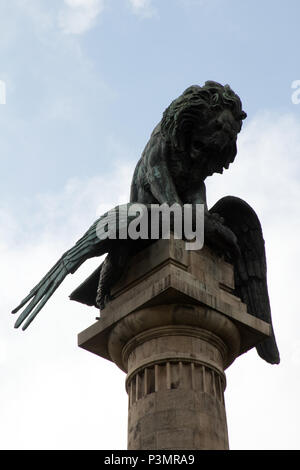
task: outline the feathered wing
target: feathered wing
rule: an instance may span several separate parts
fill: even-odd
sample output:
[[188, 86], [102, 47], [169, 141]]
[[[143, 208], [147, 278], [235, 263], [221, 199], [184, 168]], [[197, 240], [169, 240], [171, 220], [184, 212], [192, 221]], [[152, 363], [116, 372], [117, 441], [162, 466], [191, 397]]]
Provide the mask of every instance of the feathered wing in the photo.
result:
[[[118, 238], [120, 232], [124, 233], [134, 216], [128, 216], [127, 211], [130, 204], [118, 206], [106, 213], [94, 222], [88, 230], [77, 242], [74, 246], [62, 255], [62, 256], [41, 280], [11, 313], [16, 313], [30, 301], [18, 318], [15, 324], [16, 329], [25, 321], [22, 329], [25, 330], [40, 311], [69, 273], [74, 273], [87, 259], [107, 253], [114, 248], [115, 244], [119, 242]], [[105, 238], [98, 236], [106, 232]], [[99, 226], [103, 227], [99, 232]], [[120, 207], [123, 207], [121, 212]], [[98, 269], [100, 274], [100, 267]]]
[[258, 344], [256, 348], [260, 357], [272, 364], [278, 364], [280, 360], [279, 352], [277, 346], [273, 329], [267, 283], [267, 273], [265, 249], [265, 245], [260, 222], [255, 212], [246, 202], [239, 198], [231, 196], [227, 196], [218, 201], [210, 210], [211, 213], [218, 213], [224, 220], [224, 224], [232, 230], [237, 238], [241, 254], [242, 255], [234, 260], [235, 282], [235, 286], [236, 294], [247, 306], [248, 313], [253, 315], [267, 322], [271, 325], [271, 336]]

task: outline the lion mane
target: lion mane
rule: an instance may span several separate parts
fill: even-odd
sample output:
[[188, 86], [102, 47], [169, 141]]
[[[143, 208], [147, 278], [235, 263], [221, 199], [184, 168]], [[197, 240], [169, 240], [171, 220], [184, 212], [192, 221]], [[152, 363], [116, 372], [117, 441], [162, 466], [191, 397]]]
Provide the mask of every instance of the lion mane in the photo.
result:
[[196, 123], [203, 123], [205, 126], [205, 120], [208, 115], [212, 115], [225, 108], [229, 108], [238, 122], [242, 122], [248, 115], [242, 110], [242, 104], [240, 99], [233, 91], [229, 85], [225, 85], [212, 81], [206, 81], [204, 86], [193, 85], [186, 89], [181, 96], [174, 100], [164, 112], [160, 125], [160, 132], [164, 139], [168, 141], [178, 149], [184, 151], [186, 138], [191, 134]]
[[240, 99], [228, 85], [222, 85], [213, 81], [208, 81], [202, 86], [194, 85], [189, 87], [166, 108], [159, 123], [153, 131], [149, 140], [135, 169], [131, 186], [130, 201], [148, 203], [178, 201], [180, 191], [185, 201], [185, 193], [191, 185], [201, 185], [201, 179], [205, 179], [198, 168], [200, 159], [193, 165], [190, 158], [190, 144], [193, 133], [202, 130], [199, 134], [199, 141], [204, 140], [207, 146], [202, 154], [207, 161], [206, 165], [216, 165], [217, 170], [212, 169], [210, 174], [218, 170], [218, 167], [225, 167], [234, 160], [237, 151], [236, 144], [236, 138], [226, 140], [226, 132], [223, 140], [220, 132], [220, 142], [218, 142], [218, 131], [210, 131], [210, 126], [224, 110], [229, 109], [238, 124], [236, 132], [241, 129], [242, 121], [247, 115], [242, 109], [242, 104]]

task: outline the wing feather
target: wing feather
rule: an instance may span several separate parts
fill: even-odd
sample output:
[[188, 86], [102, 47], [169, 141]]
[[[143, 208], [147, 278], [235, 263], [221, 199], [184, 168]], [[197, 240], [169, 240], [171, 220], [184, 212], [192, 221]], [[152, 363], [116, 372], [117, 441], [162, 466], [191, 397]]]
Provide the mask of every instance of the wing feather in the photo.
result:
[[233, 260], [235, 273], [235, 289], [236, 293], [246, 305], [249, 313], [267, 322], [271, 325], [271, 336], [260, 343], [256, 347], [259, 355], [265, 360], [272, 364], [278, 364], [280, 361], [279, 351], [276, 343], [272, 321], [270, 304], [267, 283], [267, 271], [265, 249], [265, 245], [261, 225], [257, 216], [253, 209], [242, 199], [231, 196], [227, 196], [218, 201], [210, 210], [210, 212], [219, 214], [224, 220], [224, 224], [232, 230], [237, 238], [241, 253], [240, 257]]
[[[121, 239], [127, 234], [128, 226], [131, 221], [135, 219], [136, 215], [135, 210], [127, 214], [132, 203], [117, 206], [103, 215], [95, 221], [82, 237], [77, 241], [75, 245], [65, 252], [62, 256], [46, 274], [42, 279], [11, 313], [16, 313], [27, 304], [27, 305], [16, 321], [15, 326], [17, 328], [25, 321], [22, 329], [26, 329], [56, 290], [68, 274], [73, 274], [87, 259], [105, 254], [116, 248], [115, 242], [119, 243], [119, 234]], [[101, 271], [101, 266], [92, 275], [84, 288], [85, 290], [84, 294], [88, 301], [89, 305], [95, 305], [96, 298], [91, 302], [91, 293], [87, 292], [91, 285], [92, 280], [92, 293], [94, 293], [96, 283]], [[76, 299], [77, 296], [76, 292], [70, 297]], [[136, 204], [134, 204], [136, 210], [137, 209]], [[124, 241], [126, 244], [126, 235]]]
[[[22, 329], [26, 329], [56, 290], [68, 274], [73, 273], [88, 259], [95, 256], [100, 256], [106, 253], [111, 249], [112, 243], [117, 236], [117, 231], [129, 225], [126, 216], [121, 218], [119, 224], [115, 225], [120, 206], [117, 207], [98, 218], [72, 248], [65, 252], [62, 256], [22, 301], [11, 313], [16, 313], [27, 304], [28, 304], [18, 318], [15, 324], [16, 329], [26, 320]], [[99, 238], [98, 228], [100, 223], [107, 225], [106, 238]]]

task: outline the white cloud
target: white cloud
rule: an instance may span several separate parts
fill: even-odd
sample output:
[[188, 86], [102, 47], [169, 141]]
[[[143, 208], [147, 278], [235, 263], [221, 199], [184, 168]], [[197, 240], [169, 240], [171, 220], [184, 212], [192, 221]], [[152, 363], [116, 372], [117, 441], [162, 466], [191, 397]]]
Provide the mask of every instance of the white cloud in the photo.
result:
[[[43, 0], [10, 0], [10, 2], [0, 2], [1, 47], [1, 49], [8, 47], [18, 38], [22, 29], [25, 17], [30, 20], [32, 29], [39, 39], [41, 41], [51, 44], [59, 39], [54, 34], [60, 32], [66, 35], [80, 35], [86, 33], [95, 26], [100, 14], [104, 11], [105, 5], [110, 2], [113, 8], [118, 8], [117, 2], [113, 0], [53, 0], [47, 3]], [[152, 0], [122, 0], [127, 2], [130, 6], [133, 13], [142, 18], [149, 18], [157, 15], [157, 11], [152, 4]], [[51, 40], [46, 36], [51, 33]]]
[[[0, 282], [4, 286], [1, 301], [0, 332], [0, 365], [1, 369], [0, 406], [0, 448], [8, 449], [109, 449], [126, 447], [127, 396], [124, 392], [120, 398], [119, 392], [124, 390], [125, 375], [108, 361], [102, 361], [77, 347], [76, 338], [78, 333], [95, 321], [98, 311], [68, 300], [68, 295], [100, 264], [100, 259], [96, 258], [87, 263], [73, 276], [68, 276], [61, 287], [51, 298], [30, 329], [25, 333], [12, 327], [17, 317], [9, 314], [12, 309], [49, 269], [65, 250], [77, 240], [97, 217], [118, 203], [127, 202], [132, 170], [130, 166], [118, 164], [112, 174], [86, 179], [71, 179], [59, 194], [40, 194], [35, 202], [35, 211], [23, 219], [15, 218], [3, 209], [0, 213], [0, 251], [1, 261]], [[99, 399], [99, 393], [105, 381], [108, 385]], [[119, 403], [122, 409], [110, 406], [111, 400]], [[93, 430], [90, 434], [86, 432], [87, 427]], [[73, 429], [70, 435], [68, 429]]]
[[84, 33], [92, 28], [95, 24], [97, 18], [104, 8], [104, 4], [103, 0], [64, 0], [65, 5], [63, 9], [59, 12], [58, 19], [59, 26], [65, 34], [80, 34]]
[[153, 5], [151, 0], [129, 0], [133, 13], [143, 18], [150, 18], [156, 15], [158, 13], [157, 12]]

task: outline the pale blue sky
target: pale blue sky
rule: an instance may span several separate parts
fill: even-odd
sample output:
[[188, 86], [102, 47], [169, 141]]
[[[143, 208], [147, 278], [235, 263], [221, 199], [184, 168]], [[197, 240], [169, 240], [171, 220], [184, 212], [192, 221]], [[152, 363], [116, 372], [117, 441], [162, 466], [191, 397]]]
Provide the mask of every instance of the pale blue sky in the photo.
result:
[[248, 1], [220, 0], [200, 1], [168, 0], [152, 1], [153, 14], [147, 18], [133, 13], [127, 0], [103, 1], [103, 10], [95, 19], [94, 27], [81, 34], [66, 34], [59, 26], [58, 15], [63, 6], [63, 0], [33, 0], [29, 1], [1, 0], [0, 79], [7, 81], [7, 106], [0, 108], [2, 150], [1, 155], [2, 170], [1, 201], [13, 200], [19, 205], [20, 199], [46, 189], [57, 190], [71, 176], [101, 174], [111, 167], [114, 159], [108, 147], [111, 138], [127, 149], [127, 153], [118, 157], [135, 161], [155, 123], [160, 119], [164, 108], [189, 85], [211, 79], [230, 84], [241, 96], [249, 117], [261, 109], [292, 110], [290, 87], [298, 72], [299, 16], [299, 1], [290, 0], [284, 4], [279, 0]]
[[6, 83], [6, 105], [0, 105], [1, 184], [0, 189], [0, 239], [2, 300], [0, 322], [0, 448], [90, 448], [117, 449], [126, 448], [127, 397], [124, 388], [124, 375], [114, 366], [77, 348], [76, 334], [94, 322], [97, 311], [69, 301], [68, 296], [99, 262], [92, 262], [65, 282], [25, 333], [13, 329], [14, 319], [9, 313], [61, 255], [105, 210], [128, 200], [132, 173], [150, 134], [170, 102], [191, 85], [213, 80], [229, 84], [240, 96], [248, 116], [238, 141], [238, 157], [227, 173], [210, 178], [207, 184], [209, 207], [222, 196], [230, 193], [243, 198], [257, 211], [263, 226], [268, 259], [269, 287], [273, 319], [282, 359], [281, 366], [272, 367], [265, 363], [252, 351], [235, 362], [227, 373], [226, 395], [230, 442], [233, 449], [291, 449], [300, 448], [299, 428], [300, 358], [298, 279], [300, 225], [298, 202], [300, 198], [300, 106], [292, 103], [292, 81], [299, 80], [300, 4], [298, 0], [110, 0], [0, 0], [0, 79]]

